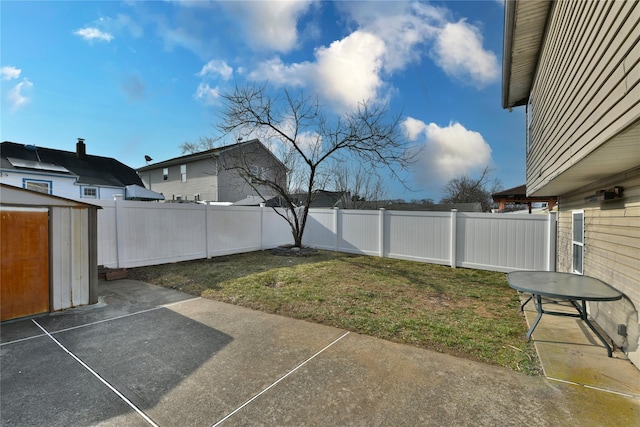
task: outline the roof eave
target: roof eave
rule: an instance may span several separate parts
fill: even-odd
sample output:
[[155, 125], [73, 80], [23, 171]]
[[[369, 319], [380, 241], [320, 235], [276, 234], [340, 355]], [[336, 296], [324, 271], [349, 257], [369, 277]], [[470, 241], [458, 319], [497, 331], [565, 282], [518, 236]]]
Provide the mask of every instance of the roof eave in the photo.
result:
[[[552, 0], [528, 0], [524, 2], [520, 0], [505, 0], [505, 10], [503, 56], [502, 107], [506, 109], [527, 104], [537, 65], [540, 50], [544, 41], [544, 36], [552, 3]], [[513, 65], [514, 61], [518, 62], [517, 73], [513, 72]], [[528, 43], [532, 38], [540, 41], [537, 43]], [[515, 59], [513, 53], [515, 48], [518, 54]], [[523, 91], [523, 85], [527, 90]], [[531, 61], [532, 56], [535, 60]]]

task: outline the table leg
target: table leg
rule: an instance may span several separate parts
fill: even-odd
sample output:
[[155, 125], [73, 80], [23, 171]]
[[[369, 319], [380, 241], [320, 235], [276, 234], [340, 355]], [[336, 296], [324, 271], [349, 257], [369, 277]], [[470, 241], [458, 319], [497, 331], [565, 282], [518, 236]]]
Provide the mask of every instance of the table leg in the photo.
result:
[[534, 303], [536, 307], [537, 312], [537, 316], [532, 325], [527, 333], [526, 338], [527, 341], [530, 341], [531, 337], [532, 334], [540, 320], [542, 316], [543, 312], [542, 307], [541, 296], [539, 295], [532, 294], [531, 298], [535, 298]]
[[586, 306], [586, 301], [582, 299], [581, 303], [581, 307], [580, 312], [582, 319], [600, 340], [606, 348], [608, 353], [608, 357], [612, 357], [612, 350], [611, 346], [607, 343], [605, 339], [592, 324], [589, 320], [587, 311]]
[[533, 297], [531, 294], [528, 299], [522, 304], [520, 308], [523, 313], [524, 309], [524, 308], [528, 302], [529, 303], [532, 299]]

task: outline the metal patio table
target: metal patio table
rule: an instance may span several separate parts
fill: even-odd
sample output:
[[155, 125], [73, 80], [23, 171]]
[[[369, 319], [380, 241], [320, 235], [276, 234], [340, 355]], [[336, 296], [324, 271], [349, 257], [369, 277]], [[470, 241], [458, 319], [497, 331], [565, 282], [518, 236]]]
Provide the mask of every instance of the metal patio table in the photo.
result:
[[[607, 348], [608, 356], [612, 358], [612, 348], [589, 320], [586, 304], [587, 301], [614, 301], [622, 298], [624, 294], [598, 279], [592, 277], [568, 273], [541, 271], [515, 271], [507, 274], [507, 279], [510, 287], [519, 291], [531, 294], [531, 297], [522, 304], [521, 310], [524, 310], [524, 306], [533, 299], [538, 314], [526, 336], [528, 342], [543, 314], [577, 317], [583, 320]], [[542, 306], [542, 297], [546, 297], [569, 301], [579, 313], [569, 313], [544, 310]]]

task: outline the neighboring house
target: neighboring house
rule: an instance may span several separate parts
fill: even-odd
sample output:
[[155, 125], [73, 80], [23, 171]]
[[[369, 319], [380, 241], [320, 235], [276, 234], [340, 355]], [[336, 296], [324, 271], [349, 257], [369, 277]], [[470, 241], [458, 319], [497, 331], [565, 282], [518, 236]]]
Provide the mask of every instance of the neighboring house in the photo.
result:
[[505, 9], [505, 31], [503, 57], [503, 109], [526, 105], [526, 180], [527, 196], [543, 197], [558, 196], [557, 270], [596, 277], [622, 291], [627, 296], [622, 301], [590, 304], [590, 312], [609, 337], [628, 354], [631, 361], [640, 368], [638, 311], [640, 307], [640, 3], [636, 1], [507, 1]]
[[5, 141], [0, 144], [0, 182], [6, 184], [61, 197], [76, 199], [113, 199], [116, 194], [126, 199], [149, 200], [161, 199], [160, 194], [154, 194], [146, 190], [143, 183], [135, 170], [112, 158], [91, 155], [87, 154], [84, 140], [79, 138], [74, 152], [21, 144]]
[[553, 196], [544, 196], [542, 197], [528, 196], [526, 190], [526, 184], [492, 194], [492, 199], [498, 206], [498, 212], [508, 212], [516, 210], [519, 210], [520, 206], [524, 206], [528, 209], [528, 213], [532, 213], [533, 204], [541, 204], [545, 206], [547, 211], [551, 211], [557, 206], [557, 197]]
[[[282, 187], [286, 189], [286, 169], [283, 163], [278, 159], [257, 139], [186, 155], [149, 165], [138, 169], [138, 173], [150, 190], [163, 194], [168, 201], [190, 201], [235, 202], [245, 199], [249, 196], [257, 196], [258, 192], [247, 182], [247, 172], [255, 176], [279, 182]], [[273, 191], [261, 186], [260, 191], [264, 197], [274, 196]]]

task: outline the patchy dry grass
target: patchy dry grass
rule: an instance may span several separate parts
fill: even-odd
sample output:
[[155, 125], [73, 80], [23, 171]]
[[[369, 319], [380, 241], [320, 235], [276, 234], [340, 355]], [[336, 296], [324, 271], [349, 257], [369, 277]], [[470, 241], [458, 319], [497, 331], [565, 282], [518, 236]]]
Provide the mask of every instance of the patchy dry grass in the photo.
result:
[[275, 256], [269, 250], [204, 260], [130, 269], [129, 277], [195, 295], [294, 318], [307, 320], [381, 338], [506, 367], [534, 375], [541, 373], [532, 344], [523, 342], [527, 324], [520, 312], [518, 294], [508, 287], [505, 274], [478, 270], [454, 269], [444, 266], [383, 258], [319, 251], [317, 255], [306, 257]]

